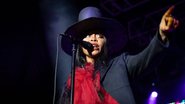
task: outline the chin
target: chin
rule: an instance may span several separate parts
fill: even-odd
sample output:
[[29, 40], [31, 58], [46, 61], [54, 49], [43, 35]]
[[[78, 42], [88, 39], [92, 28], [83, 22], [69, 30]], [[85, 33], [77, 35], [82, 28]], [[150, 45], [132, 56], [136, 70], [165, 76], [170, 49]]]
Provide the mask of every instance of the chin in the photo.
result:
[[96, 56], [101, 52], [97, 51], [93, 51], [92, 54], [92, 56]]
[[93, 50], [92, 55], [97, 55], [101, 52], [97, 51], [94, 51]]

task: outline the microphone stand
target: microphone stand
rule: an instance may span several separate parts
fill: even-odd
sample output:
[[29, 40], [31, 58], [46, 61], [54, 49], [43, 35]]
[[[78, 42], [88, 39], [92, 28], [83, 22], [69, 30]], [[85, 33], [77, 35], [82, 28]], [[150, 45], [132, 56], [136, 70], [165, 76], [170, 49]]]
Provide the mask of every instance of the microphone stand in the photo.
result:
[[72, 54], [71, 67], [71, 92], [70, 96], [71, 94], [70, 100], [70, 104], [73, 104], [74, 100], [74, 91], [75, 77], [75, 62], [76, 54], [76, 50], [77, 44], [74, 42], [73, 41], [72, 48]]
[[63, 36], [68, 38], [72, 40], [72, 53], [71, 68], [71, 89], [70, 96], [71, 94], [70, 100], [70, 104], [73, 104], [74, 102], [74, 92], [75, 78], [75, 65], [76, 55], [77, 45], [79, 45], [79, 44], [83, 46], [84, 48], [88, 50], [88, 51], [90, 54], [93, 49], [93, 45], [88, 42], [84, 41], [81, 41], [77, 39], [72, 38], [71, 36], [66, 36], [68, 35], [60, 34]]

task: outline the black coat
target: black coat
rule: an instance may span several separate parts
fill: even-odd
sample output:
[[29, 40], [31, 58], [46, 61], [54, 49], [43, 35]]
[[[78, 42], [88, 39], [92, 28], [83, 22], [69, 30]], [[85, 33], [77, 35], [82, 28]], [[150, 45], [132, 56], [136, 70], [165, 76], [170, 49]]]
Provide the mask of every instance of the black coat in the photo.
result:
[[143, 51], [136, 55], [131, 55], [124, 53], [117, 57], [111, 60], [107, 70], [101, 70], [101, 82], [103, 86], [110, 95], [114, 98], [121, 104], [135, 104], [135, 101], [131, 87], [130, 81], [137, 77], [138, 76], [142, 73], [148, 71], [148, 72], [151, 71], [151, 68], [158, 65], [161, 59], [164, 55], [164, 50], [168, 47], [168, 43], [164, 44], [161, 42], [158, 36], [160, 34], [157, 34], [150, 43], [147, 48], [146, 47]]

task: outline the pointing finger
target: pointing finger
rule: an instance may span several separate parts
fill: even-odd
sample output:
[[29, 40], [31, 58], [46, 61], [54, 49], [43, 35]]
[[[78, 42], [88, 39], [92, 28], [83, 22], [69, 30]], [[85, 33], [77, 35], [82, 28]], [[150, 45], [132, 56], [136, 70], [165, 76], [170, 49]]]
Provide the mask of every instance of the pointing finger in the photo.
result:
[[172, 13], [175, 7], [173, 4], [165, 13], [164, 16], [170, 16]]

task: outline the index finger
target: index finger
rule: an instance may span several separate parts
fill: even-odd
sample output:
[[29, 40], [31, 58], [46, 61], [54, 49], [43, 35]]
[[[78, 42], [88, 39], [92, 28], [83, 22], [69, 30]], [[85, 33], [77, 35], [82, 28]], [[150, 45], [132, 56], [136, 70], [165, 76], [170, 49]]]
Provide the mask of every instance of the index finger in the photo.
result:
[[170, 16], [172, 13], [175, 7], [173, 4], [165, 13], [164, 16]]

